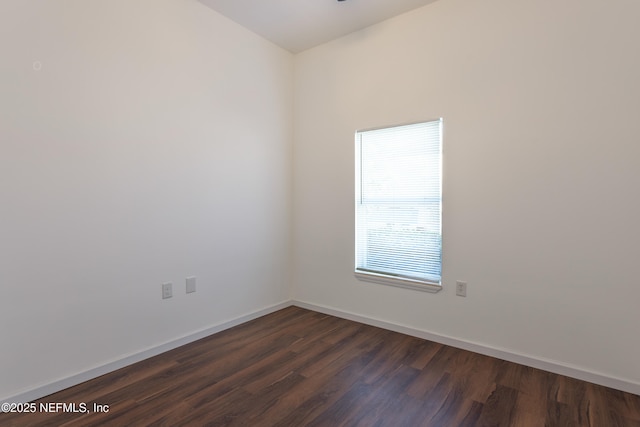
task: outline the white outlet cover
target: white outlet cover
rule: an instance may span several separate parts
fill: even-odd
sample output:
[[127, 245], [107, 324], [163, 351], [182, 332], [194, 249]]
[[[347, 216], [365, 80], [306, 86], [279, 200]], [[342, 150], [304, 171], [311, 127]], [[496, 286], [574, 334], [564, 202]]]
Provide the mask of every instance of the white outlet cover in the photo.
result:
[[461, 281], [456, 281], [456, 294], [457, 296], [466, 297], [467, 295], [467, 282]]
[[172, 283], [168, 282], [169, 283], [163, 283], [162, 286], [162, 298], [165, 299], [172, 298]]

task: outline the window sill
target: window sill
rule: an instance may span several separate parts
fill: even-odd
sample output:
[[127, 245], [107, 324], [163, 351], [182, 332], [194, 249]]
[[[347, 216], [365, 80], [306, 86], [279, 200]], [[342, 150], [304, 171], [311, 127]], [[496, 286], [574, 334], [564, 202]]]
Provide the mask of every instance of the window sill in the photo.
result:
[[355, 271], [354, 274], [357, 279], [362, 281], [375, 283], [398, 287], [432, 293], [438, 292], [442, 290], [442, 286], [440, 283], [423, 281], [401, 278], [366, 272], [359, 271]]

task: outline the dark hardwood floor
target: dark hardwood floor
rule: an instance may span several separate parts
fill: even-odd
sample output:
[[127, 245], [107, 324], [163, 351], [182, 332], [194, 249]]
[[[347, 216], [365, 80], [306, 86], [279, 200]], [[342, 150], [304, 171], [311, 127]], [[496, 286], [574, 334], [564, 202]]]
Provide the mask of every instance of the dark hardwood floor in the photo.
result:
[[84, 403], [92, 412], [94, 403], [109, 406], [108, 413], [68, 413], [0, 414], [0, 426], [137, 426], [156, 425], [179, 426], [229, 425], [248, 426], [555, 426], [640, 426], [640, 396], [634, 395], [377, 328], [295, 307], [290, 307], [41, 399], [34, 403]]

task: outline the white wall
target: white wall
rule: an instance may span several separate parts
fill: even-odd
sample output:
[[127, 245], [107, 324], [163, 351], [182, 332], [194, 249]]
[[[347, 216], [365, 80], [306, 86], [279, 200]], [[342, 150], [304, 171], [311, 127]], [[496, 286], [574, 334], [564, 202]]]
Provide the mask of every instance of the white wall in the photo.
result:
[[[193, 0], [2, 0], [0, 7], [0, 299], [0, 398], [12, 396], [288, 299], [293, 67], [292, 56]], [[161, 282], [173, 281], [175, 298], [161, 301]], [[190, 275], [198, 276], [197, 292], [186, 296], [183, 281]], [[43, 69], [34, 71], [33, 62], [40, 61]]]
[[[306, 52], [294, 58], [193, 0], [3, 0], [0, 6], [0, 320], [0, 400], [73, 375], [294, 297], [299, 300], [562, 364], [640, 385], [637, 301], [640, 297], [636, 276], [640, 174], [637, 170], [640, 100], [637, 16], [640, 5], [632, 0], [596, 1], [444, 0]], [[353, 133], [357, 129], [439, 117], [445, 119], [444, 292], [429, 294], [360, 282], [353, 278]], [[293, 181], [293, 294], [288, 290], [291, 187]], [[160, 300], [160, 282], [173, 281], [175, 298]], [[469, 281], [468, 298], [454, 297], [456, 278]], [[184, 277], [198, 276], [198, 293], [184, 295]], [[290, 174], [293, 121], [295, 117], [294, 171]]]
[[[443, 0], [296, 56], [294, 156], [294, 299], [441, 335], [640, 384], [640, 342], [637, 330], [640, 323], [638, 272], [640, 160], [640, 58], [638, 52], [640, 3], [629, 0], [526, 1], [522, 0]], [[353, 278], [354, 177], [354, 130], [444, 117], [443, 292], [431, 294], [361, 282]], [[468, 281], [468, 298], [455, 297], [455, 279]]]

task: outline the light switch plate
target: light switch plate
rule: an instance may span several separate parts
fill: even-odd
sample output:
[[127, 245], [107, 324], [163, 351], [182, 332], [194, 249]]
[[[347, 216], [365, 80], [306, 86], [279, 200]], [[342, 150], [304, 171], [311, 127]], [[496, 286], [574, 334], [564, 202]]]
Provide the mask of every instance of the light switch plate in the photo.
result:
[[192, 293], [196, 292], [196, 276], [186, 277], [186, 293]]

